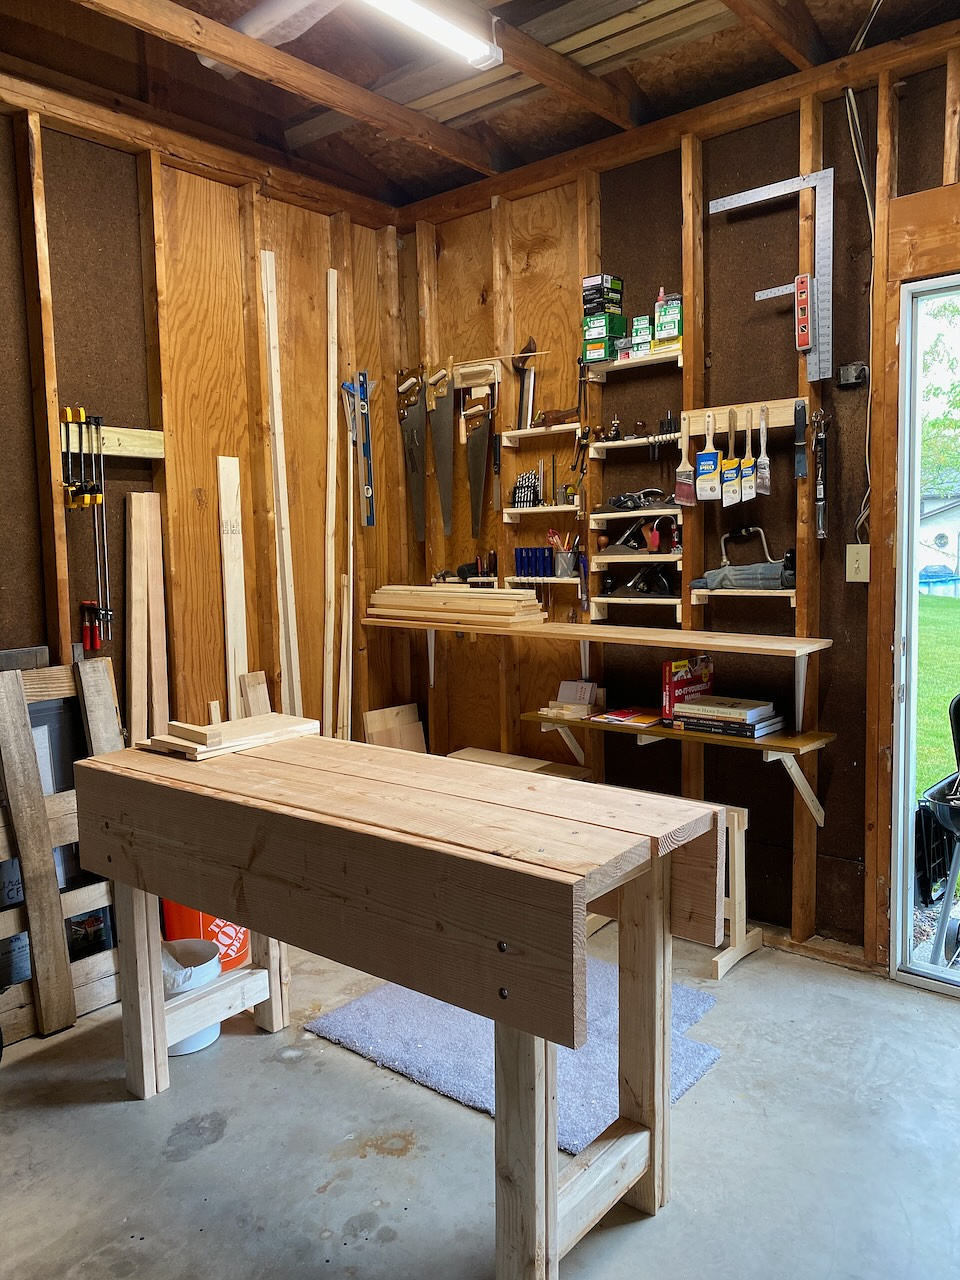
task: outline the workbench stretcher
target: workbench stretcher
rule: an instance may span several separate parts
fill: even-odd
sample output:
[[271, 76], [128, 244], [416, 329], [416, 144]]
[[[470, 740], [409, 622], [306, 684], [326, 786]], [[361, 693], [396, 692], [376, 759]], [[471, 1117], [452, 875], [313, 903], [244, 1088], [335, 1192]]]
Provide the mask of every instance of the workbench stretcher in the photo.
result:
[[[140, 1097], [168, 1087], [167, 1042], [156, 895], [167, 897], [246, 926], [264, 940], [277, 939], [489, 1017], [495, 1029], [496, 1280], [556, 1280], [560, 1259], [620, 1199], [651, 1215], [669, 1198], [671, 907], [722, 932], [723, 808], [699, 802], [547, 777], [511, 776], [500, 768], [310, 736], [197, 763], [132, 749], [95, 757], [76, 766], [81, 862], [116, 883], [127, 1085]], [[556, 1045], [578, 1048], [586, 1039], [586, 914], [596, 900], [619, 919], [619, 1119], [560, 1172], [557, 1151]], [[256, 987], [262, 1026], [282, 1024], [275, 980]]]

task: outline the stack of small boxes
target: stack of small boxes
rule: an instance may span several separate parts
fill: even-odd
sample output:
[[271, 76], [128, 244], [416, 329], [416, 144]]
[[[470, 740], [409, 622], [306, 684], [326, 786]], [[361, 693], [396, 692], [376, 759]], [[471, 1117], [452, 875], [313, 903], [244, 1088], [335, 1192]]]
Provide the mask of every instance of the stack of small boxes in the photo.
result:
[[583, 278], [583, 358], [585, 363], [608, 360], [616, 357], [615, 342], [626, 334], [626, 320], [622, 309], [623, 279], [615, 275], [599, 274]]
[[636, 316], [632, 318], [630, 335], [619, 338], [615, 341], [615, 359], [628, 360], [648, 354], [654, 350], [679, 346], [682, 335], [682, 298], [679, 294], [666, 295], [661, 287], [660, 295], [655, 304], [653, 321], [649, 315]]

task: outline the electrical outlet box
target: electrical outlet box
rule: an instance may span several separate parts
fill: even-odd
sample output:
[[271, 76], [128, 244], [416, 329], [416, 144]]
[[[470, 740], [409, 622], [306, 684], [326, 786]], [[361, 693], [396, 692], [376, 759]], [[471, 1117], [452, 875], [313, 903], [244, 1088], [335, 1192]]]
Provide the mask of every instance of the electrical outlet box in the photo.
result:
[[846, 581], [867, 583], [870, 579], [870, 549], [868, 544], [853, 543], [846, 546]]

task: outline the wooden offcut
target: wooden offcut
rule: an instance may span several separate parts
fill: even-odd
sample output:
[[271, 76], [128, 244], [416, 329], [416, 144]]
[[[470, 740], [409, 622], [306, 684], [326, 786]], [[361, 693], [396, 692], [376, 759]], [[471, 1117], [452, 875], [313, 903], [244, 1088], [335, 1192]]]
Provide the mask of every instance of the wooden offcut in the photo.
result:
[[320, 728], [319, 721], [269, 712], [265, 714], [204, 726], [175, 721], [170, 722], [168, 733], [153, 735], [139, 746], [161, 753], [177, 755], [192, 761], [207, 759], [301, 736], [319, 734]]
[[246, 608], [244, 577], [240, 470], [239, 458], [217, 457], [221, 555], [224, 611], [224, 636], [228, 717], [233, 719], [241, 715], [240, 674], [248, 670]]

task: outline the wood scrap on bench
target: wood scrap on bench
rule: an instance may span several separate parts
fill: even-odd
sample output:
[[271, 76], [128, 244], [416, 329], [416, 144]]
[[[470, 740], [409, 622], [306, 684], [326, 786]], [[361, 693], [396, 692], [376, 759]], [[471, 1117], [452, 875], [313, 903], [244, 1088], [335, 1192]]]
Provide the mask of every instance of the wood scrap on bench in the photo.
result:
[[592, 781], [592, 771], [588, 768], [575, 765], [570, 765], [507, 753], [469, 747], [448, 753], [449, 758], [471, 761], [478, 763], [497, 765], [502, 767], [572, 780]]
[[191, 760], [200, 760], [302, 736], [319, 734], [321, 724], [316, 720], [270, 712], [264, 715], [204, 726], [171, 721], [168, 734], [155, 735], [136, 746], [161, 753], [178, 755]]
[[268, 713], [272, 710], [264, 671], [242, 673], [239, 678], [243, 715], [249, 717]]

